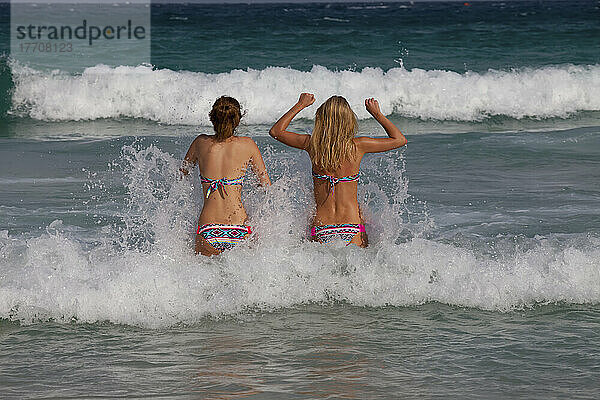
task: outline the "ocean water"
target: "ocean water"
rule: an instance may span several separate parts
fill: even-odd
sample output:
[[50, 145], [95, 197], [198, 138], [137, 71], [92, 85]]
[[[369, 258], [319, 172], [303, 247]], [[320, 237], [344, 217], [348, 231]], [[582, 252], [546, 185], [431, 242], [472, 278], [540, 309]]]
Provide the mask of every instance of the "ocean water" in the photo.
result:
[[[0, 30], [0, 225], [0, 398], [89, 398], [148, 397], [171, 398], [598, 398], [600, 394], [600, 38], [600, 4], [596, 1], [492, 1], [488, 2], [341, 3], [212, 5], [152, 4], [152, 65], [91, 66], [80, 73], [31, 69], [10, 58], [7, 30]], [[370, 246], [365, 249], [321, 245], [306, 241], [306, 225], [313, 210], [308, 157], [269, 138], [268, 127], [295, 102], [300, 91], [313, 91], [319, 103], [335, 93], [347, 97], [358, 116], [362, 135], [384, 135], [361, 105], [365, 97], [377, 97], [383, 110], [406, 135], [410, 143], [403, 149], [364, 158], [358, 197], [365, 210]], [[255, 237], [232, 250], [210, 259], [192, 254], [194, 226], [203, 202], [197, 176], [180, 182], [176, 171], [194, 135], [211, 131], [207, 114], [214, 99], [224, 93], [238, 98], [246, 111], [238, 133], [252, 137], [261, 149], [274, 185], [267, 189], [256, 187], [250, 175], [243, 190]], [[314, 109], [305, 110], [292, 127], [310, 133]], [[9, 21], [9, 6], [0, 3], [0, 25]]]

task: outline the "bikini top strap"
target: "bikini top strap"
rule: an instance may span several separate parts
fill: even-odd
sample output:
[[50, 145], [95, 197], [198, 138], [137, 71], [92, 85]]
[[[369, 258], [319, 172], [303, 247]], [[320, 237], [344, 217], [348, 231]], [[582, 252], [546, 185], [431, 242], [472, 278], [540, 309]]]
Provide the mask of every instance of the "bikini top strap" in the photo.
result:
[[226, 195], [227, 194], [224, 187], [226, 185], [242, 185], [243, 181], [243, 177], [239, 177], [234, 179], [220, 178], [222, 179], [213, 179], [207, 178], [201, 175], [200, 176], [201, 183], [209, 184], [206, 195], [207, 200], [212, 192], [218, 190], [220, 186]]
[[330, 184], [330, 191], [333, 196], [335, 189], [335, 185], [341, 182], [349, 182], [358, 181], [360, 176], [360, 172], [354, 175], [343, 177], [338, 178], [330, 175], [324, 175], [318, 174], [312, 171], [312, 176], [318, 179], [327, 180]]

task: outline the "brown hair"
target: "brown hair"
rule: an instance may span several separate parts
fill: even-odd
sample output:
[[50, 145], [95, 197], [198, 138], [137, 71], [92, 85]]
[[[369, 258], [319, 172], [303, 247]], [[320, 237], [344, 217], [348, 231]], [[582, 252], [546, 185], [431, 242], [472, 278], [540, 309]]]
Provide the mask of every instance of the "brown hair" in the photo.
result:
[[216, 100], [209, 114], [210, 121], [212, 122], [217, 142], [218, 141], [223, 141], [234, 135], [234, 131], [239, 124], [242, 116], [239, 102], [232, 97], [226, 96], [222, 96]]
[[358, 127], [356, 116], [345, 98], [340, 96], [332, 96], [317, 109], [315, 116], [315, 124], [314, 129], [309, 141], [307, 148], [314, 166], [327, 172], [332, 172], [339, 168], [343, 162], [354, 157], [355, 153], [355, 145], [353, 139]]

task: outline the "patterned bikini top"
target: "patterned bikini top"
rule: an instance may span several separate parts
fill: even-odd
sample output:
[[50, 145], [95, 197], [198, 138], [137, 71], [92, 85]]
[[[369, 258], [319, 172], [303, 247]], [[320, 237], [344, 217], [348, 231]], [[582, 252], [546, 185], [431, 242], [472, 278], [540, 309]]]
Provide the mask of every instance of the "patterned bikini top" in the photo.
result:
[[341, 177], [337, 178], [330, 175], [324, 175], [318, 174], [313, 171], [311, 175], [315, 178], [325, 180], [330, 183], [330, 193], [333, 195], [335, 191], [335, 185], [341, 182], [351, 182], [358, 181], [360, 176], [360, 172], [356, 174], [351, 176]]
[[204, 177], [200, 173], [200, 179], [201, 183], [209, 184], [209, 186], [206, 195], [207, 200], [213, 191], [217, 191], [221, 187], [226, 195], [225, 186], [230, 185], [242, 185], [243, 181], [243, 176], [238, 178], [232, 179], [223, 178], [219, 179], [212, 179]]

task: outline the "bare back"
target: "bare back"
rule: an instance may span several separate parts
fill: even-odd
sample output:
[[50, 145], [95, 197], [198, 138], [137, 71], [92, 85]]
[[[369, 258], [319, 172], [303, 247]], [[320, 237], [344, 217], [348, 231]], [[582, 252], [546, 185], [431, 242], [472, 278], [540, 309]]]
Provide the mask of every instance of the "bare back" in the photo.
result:
[[[266, 185], [270, 184], [264, 163], [255, 142], [251, 138], [233, 136], [221, 142], [217, 141], [213, 135], [200, 135], [192, 143], [185, 158], [186, 162], [198, 165], [201, 176], [213, 181], [225, 178], [229, 180], [244, 177], [246, 170], [250, 166], [259, 178], [261, 184]], [[233, 224], [243, 224], [249, 219], [241, 199], [241, 185], [219, 185], [212, 188], [210, 183], [202, 183], [205, 197], [203, 208], [199, 218], [199, 225], [212, 223]]]
[[[318, 178], [313, 176], [315, 203], [316, 201], [316, 211], [314, 219], [314, 225], [337, 224], [343, 223], [358, 224], [363, 223], [357, 199], [358, 181], [344, 182], [340, 182], [332, 186], [330, 181]], [[357, 150], [356, 155], [354, 159], [343, 162], [337, 170], [333, 171], [324, 171], [316, 169], [313, 164], [313, 172], [322, 175], [327, 175], [337, 178], [352, 176], [359, 173], [360, 165], [364, 153]]]

